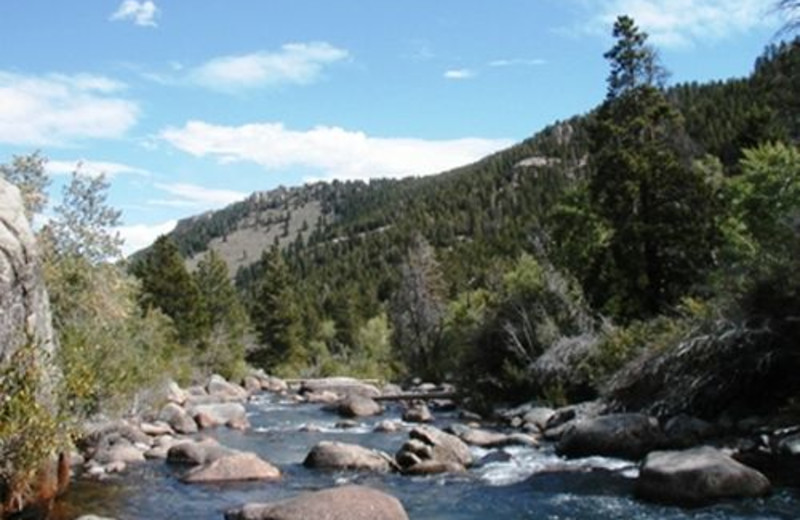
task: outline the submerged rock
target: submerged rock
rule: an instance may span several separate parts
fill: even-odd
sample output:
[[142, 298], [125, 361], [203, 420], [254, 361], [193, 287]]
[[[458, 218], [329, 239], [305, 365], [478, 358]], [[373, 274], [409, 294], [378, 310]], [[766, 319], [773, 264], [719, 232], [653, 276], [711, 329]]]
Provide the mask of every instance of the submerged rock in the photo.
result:
[[654, 452], [647, 456], [642, 465], [636, 485], [636, 494], [643, 499], [664, 503], [689, 506], [702, 505], [726, 498], [749, 497], [758, 497], [768, 495], [771, 487], [769, 480], [761, 473], [738, 462], [715, 448], [701, 447], [690, 450]]
[[612, 414], [595, 418], [576, 421], [565, 431], [556, 447], [557, 454], [572, 457], [584, 457], [598, 455], [636, 460], [642, 458], [649, 452], [664, 446], [665, 440], [657, 419], [641, 414]]
[[381, 451], [369, 449], [356, 445], [330, 441], [323, 441], [314, 446], [302, 464], [310, 468], [339, 470], [340, 469], [363, 470], [382, 472], [391, 471], [395, 467], [394, 462], [389, 455]]
[[265, 504], [251, 504], [226, 512], [225, 520], [387, 520], [408, 520], [408, 516], [400, 502], [389, 494], [362, 486], [345, 486], [300, 495], [291, 499]]

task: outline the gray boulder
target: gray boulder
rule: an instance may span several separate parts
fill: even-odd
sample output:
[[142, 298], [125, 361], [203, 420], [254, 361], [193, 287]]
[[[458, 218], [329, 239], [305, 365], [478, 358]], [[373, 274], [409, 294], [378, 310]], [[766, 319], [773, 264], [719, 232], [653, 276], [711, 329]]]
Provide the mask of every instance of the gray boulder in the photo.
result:
[[206, 387], [209, 395], [221, 401], [225, 401], [246, 400], [249, 394], [242, 386], [229, 382], [219, 375], [215, 374], [210, 377]]
[[643, 461], [635, 489], [637, 496], [649, 501], [687, 506], [703, 505], [727, 498], [750, 497], [760, 497], [769, 494], [771, 486], [769, 480], [761, 473], [740, 463], [718, 450], [710, 447], [702, 447], [683, 451], [653, 452]]
[[260, 458], [254, 453], [236, 452], [221, 457], [206, 464], [191, 469], [182, 477], [182, 481], [188, 483], [200, 483], [257, 480], [279, 480], [282, 474], [276, 467]]
[[369, 449], [356, 445], [330, 441], [323, 441], [314, 446], [302, 464], [310, 468], [340, 470], [344, 469], [383, 472], [391, 471], [394, 467], [394, 462], [389, 455], [381, 451]]
[[337, 411], [341, 416], [349, 418], [371, 416], [382, 413], [383, 409], [377, 402], [370, 398], [357, 394], [352, 394], [347, 396], [338, 403], [337, 407]]
[[186, 441], [177, 443], [169, 447], [167, 454], [167, 462], [175, 464], [202, 465], [210, 463], [223, 457], [237, 453], [236, 451], [221, 445], [216, 441], [210, 438], [199, 441]]
[[251, 504], [229, 511], [225, 515], [226, 520], [381, 520], [408, 520], [408, 516], [400, 502], [395, 498], [385, 493], [367, 487], [351, 485], [304, 494], [287, 500], [265, 504]]
[[664, 430], [669, 448], [682, 449], [698, 445], [707, 440], [713, 437], [717, 434], [717, 429], [715, 425], [704, 420], [686, 415], [678, 415], [669, 419], [664, 426]]
[[423, 402], [416, 402], [406, 410], [405, 410], [402, 417], [403, 421], [417, 423], [424, 423], [433, 422], [434, 418], [427, 405]]
[[355, 394], [373, 398], [381, 395], [380, 390], [373, 385], [367, 384], [357, 379], [344, 377], [333, 377], [329, 378], [313, 379], [303, 380], [300, 390], [301, 393], [320, 393], [326, 391], [332, 392], [342, 396], [350, 394]]
[[227, 403], [204, 404], [194, 406], [188, 411], [202, 429], [222, 425], [243, 425], [248, 423], [246, 415], [246, 410], [243, 404], [236, 402], [225, 402]]
[[544, 431], [546, 428], [549, 420], [555, 415], [555, 411], [553, 409], [545, 407], [533, 407], [522, 416], [522, 423], [525, 425], [530, 425], [530, 428], [540, 431]]
[[473, 463], [473, 457], [467, 445], [457, 437], [430, 426], [420, 426], [413, 429], [409, 434], [410, 438], [403, 446], [396, 455], [396, 461], [404, 473], [418, 473], [423, 472], [418, 466], [424, 463], [424, 473], [431, 473], [437, 469], [442, 472], [462, 471]]
[[564, 433], [556, 446], [557, 454], [570, 457], [605, 456], [636, 460], [642, 458], [648, 453], [665, 445], [665, 438], [656, 419], [642, 414], [612, 414], [595, 418], [575, 421]]
[[163, 407], [158, 415], [158, 419], [166, 423], [177, 433], [188, 434], [195, 433], [199, 430], [195, 421], [184, 408], [174, 403], [170, 402]]

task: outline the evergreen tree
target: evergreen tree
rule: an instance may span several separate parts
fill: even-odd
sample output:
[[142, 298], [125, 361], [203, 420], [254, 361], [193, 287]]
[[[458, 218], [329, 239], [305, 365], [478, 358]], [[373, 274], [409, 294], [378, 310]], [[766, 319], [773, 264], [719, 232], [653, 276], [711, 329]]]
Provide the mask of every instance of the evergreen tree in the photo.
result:
[[631, 18], [622, 15], [613, 27], [617, 43], [605, 56], [611, 63], [607, 99], [599, 110], [594, 124], [590, 130], [594, 171], [589, 183], [590, 200], [595, 211], [602, 217], [610, 231], [607, 254], [596, 259], [604, 265], [594, 271], [600, 276], [588, 287], [596, 303], [602, 303], [606, 310], [624, 319], [652, 316], [684, 295], [700, 278], [710, 261], [712, 224], [709, 188], [700, 174], [691, 168], [691, 152], [680, 115], [669, 103], [656, 84], [663, 76], [654, 52], [646, 44], [646, 34], [639, 31]]
[[202, 338], [207, 329], [203, 318], [201, 296], [195, 281], [188, 271], [174, 241], [162, 235], [155, 242], [144, 259], [133, 266], [133, 272], [141, 280], [142, 286], [141, 304], [144, 309], [158, 308], [173, 320], [180, 342], [185, 345], [192, 345]]
[[296, 371], [307, 363], [307, 356], [301, 344], [301, 325], [296, 296], [289, 271], [281, 253], [276, 247], [264, 253], [261, 260], [263, 271], [256, 287], [251, 312], [251, 320], [256, 330], [261, 347], [248, 355], [248, 361], [259, 367], [269, 370], [278, 369], [285, 372]]
[[201, 343], [202, 353], [200, 364], [210, 372], [218, 372], [227, 377], [233, 377], [241, 367], [244, 360], [244, 336], [247, 325], [246, 313], [231, 282], [227, 265], [219, 254], [212, 249], [199, 262], [193, 277], [199, 292], [200, 310], [200, 322], [204, 330], [204, 337]]

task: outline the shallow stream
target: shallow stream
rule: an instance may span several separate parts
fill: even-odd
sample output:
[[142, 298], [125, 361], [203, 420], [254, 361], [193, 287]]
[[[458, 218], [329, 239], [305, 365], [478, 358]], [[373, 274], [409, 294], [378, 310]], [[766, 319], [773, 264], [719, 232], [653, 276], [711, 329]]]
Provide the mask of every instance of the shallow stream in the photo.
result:
[[[252, 429], [242, 432], [221, 428], [211, 433], [225, 446], [255, 452], [281, 469], [285, 478], [275, 483], [256, 482], [215, 485], [182, 484], [177, 478], [185, 468], [173, 468], [162, 461], [151, 461], [139, 466], [131, 466], [126, 473], [101, 482], [77, 480], [59, 504], [55, 520], [69, 520], [88, 513], [125, 520], [190, 519], [221, 520], [225, 510], [250, 502], [265, 502], [345, 483], [358, 483], [381, 489], [397, 497], [403, 504], [412, 520], [479, 520], [664, 519], [800, 519], [800, 489], [779, 489], [768, 499], [733, 501], [706, 508], [691, 510], [646, 504], [633, 498], [632, 490], [637, 471], [635, 465], [624, 461], [599, 457], [566, 462], [554, 454], [552, 447], [485, 450], [474, 448], [476, 459], [487, 461], [471, 469], [469, 474], [416, 477], [308, 470], [301, 463], [313, 445], [322, 440], [337, 440], [379, 449], [394, 454], [409, 436], [405, 430], [394, 433], [373, 433], [373, 425], [385, 419], [399, 419], [400, 407], [390, 405], [385, 415], [361, 420], [357, 427], [344, 430], [337, 428], [338, 416], [322, 410], [322, 405], [295, 404], [265, 393], [247, 404]], [[457, 420], [456, 416], [438, 413], [436, 426], [443, 427]], [[303, 425], [313, 426], [321, 431], [300, 431]]]

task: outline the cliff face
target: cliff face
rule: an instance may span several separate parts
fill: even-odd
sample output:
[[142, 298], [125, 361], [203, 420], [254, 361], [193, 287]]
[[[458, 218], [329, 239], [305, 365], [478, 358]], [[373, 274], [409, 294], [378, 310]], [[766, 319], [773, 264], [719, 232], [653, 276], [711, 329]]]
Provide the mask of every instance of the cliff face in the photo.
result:
[[20, 193], [16, 187], [0, 179], [0, 362], [6, 362], [17, 349], [30, 339], [44, 352], [50, 355], [54, 354], [55, 347], [48, 296], [41, 275], [39, 254], [33, 233], [26, 218]]
[[[25, 214], [21, 197], [17, 188], [0, 178], [0, 372], [4, 373], [19, 367], [12, 366], [14, 353], [27, 345], [32, 345], [39, 375], [36, 385], [35, 399], [52, 413], [55, 412], [55, 386], [58, 373], [54, 359], [56, 349], [49, 300], [42, 276], [39, 253], [34, 236]], [[42, 464], [33, 481], [21, 491], [17, 490], [0, 476], [0, 518], [24, 510], [47, 508], [54, 497], [66, 487], [69, 477], [65, 456], [58, 459], [47, 460]], [[5, 454], [17, 444], [15, 439], [0, 438], [0, 447]]]

